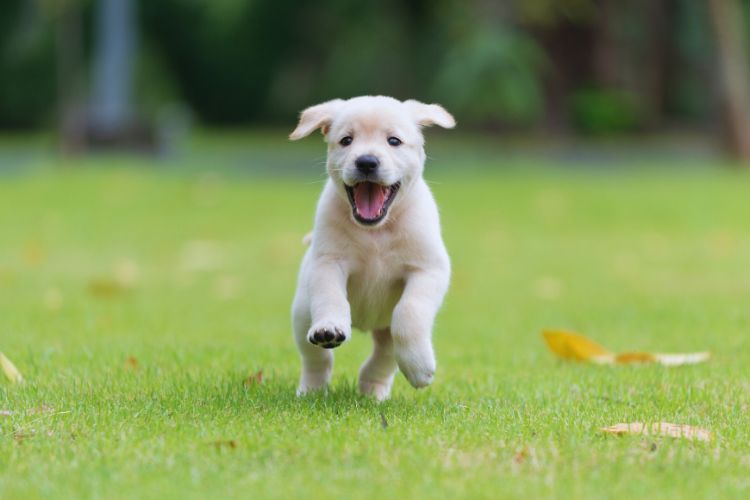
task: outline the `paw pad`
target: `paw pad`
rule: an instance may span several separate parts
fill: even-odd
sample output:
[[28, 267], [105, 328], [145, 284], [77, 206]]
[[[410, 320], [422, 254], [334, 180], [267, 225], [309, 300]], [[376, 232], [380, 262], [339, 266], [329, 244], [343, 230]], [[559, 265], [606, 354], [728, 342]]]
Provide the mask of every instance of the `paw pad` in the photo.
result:
[[326, 328], [322, 328], [313, 332], [308, 335], [308, 340], [313, 344], [325, 348], [330, 349], [338, 347], [346, 340], [346, 336], [340, 329], [336, 328], [330, 329]]

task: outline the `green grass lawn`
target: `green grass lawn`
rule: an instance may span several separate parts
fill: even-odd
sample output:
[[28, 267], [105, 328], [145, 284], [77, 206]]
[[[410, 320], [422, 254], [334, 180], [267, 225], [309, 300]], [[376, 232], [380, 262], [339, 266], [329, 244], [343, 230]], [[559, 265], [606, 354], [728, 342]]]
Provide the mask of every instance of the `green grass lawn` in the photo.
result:
[[[355, 377], [371, 342], [362, 334], [337, 350], [333, 386], [328, 394], [297, 399], [294, 394], [299, 364], [290, 329], [289, 310], [303, 245], [321, 183], [322, 145], [316, 141], [301, 146], [310, 159], [305, 173], [244, 175], [230, 169], [201, 174], [201, 161], [212, 166], [210, 153], [186, 174], [144, 159], [100, 158], [56, 168], [47, 164], [0, 179], [0, 348], [27, 377], [20, 387], [0, 380], [0, 409], [15, 412], [0, 418], [0, 498], [66, 497], [285, 497], [292, 498], [561, 497], [747, 497], [750, 493], [750, 176], [717, 168], [566, 169], [519, 165], [503, 170], [503, 159], [463, 157], [427, 170], [442, 211], [445, 238], [454, 264], [453, 282], [434, 332], [439, 369], [433, 387], [417, 393], [398, 375], [392, 400], [380, 405], [357, 395]], [[581, 330], [612, 349], [666, 352], [712, 351], [713, 359], [704, 365], [668, 369], [657, 366], [606, 367], [559, 362], [546, 350], [539, 331], [547, 326]], [[612, 437], [597, 432], [601, 426], [630, 421], [666, 421], [707, 427], [715, 436], [708, 444], [666, 438]], [[243, 384], [245, 378], [262, 369], [263, 383]]]

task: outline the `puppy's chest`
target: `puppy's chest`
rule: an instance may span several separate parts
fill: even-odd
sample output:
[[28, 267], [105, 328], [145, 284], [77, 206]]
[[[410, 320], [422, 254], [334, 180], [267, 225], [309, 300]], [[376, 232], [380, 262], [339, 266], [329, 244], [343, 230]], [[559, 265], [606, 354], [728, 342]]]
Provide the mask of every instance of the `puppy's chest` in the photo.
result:
[[353, 263], [347, 285], [348, 298], [351, 306], [353, 326], [365, 330], [389, 326], [392, 312], [403, 291], [405, 280], [406, 266], [399, 254], [390, 250], [379, 250], [374, 249], [371, 253]]

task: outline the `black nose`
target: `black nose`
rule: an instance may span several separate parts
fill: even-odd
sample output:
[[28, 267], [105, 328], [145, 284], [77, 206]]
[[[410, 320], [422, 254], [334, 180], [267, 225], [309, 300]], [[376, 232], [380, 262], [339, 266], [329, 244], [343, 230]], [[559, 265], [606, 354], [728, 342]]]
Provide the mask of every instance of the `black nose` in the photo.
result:
[[355, 164], [357, 168], [361, 173], [365, 174], [369, 174], [373, 172], [378, 166], [379, 162], [378, 158], [373, 155], [362, 155], [355, 160]]

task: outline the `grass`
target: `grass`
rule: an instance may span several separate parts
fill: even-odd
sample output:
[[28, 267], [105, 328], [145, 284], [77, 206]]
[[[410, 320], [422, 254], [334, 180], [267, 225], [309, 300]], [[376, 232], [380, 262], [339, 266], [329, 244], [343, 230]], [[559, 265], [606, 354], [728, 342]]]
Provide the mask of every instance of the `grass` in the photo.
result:
[[[499, 497], [746, 497], [750, 489], [750, 437], [747, 415], [750, 398], [750, 206], [747, 202], [748, 176], [712, 167], [563, 170], [536, 166], [517, 159], [505, 170], [491, 154], [448, 161], [435, 158], [429, 176], [442, 210], [445, 238], [455, 266], [452, 287], [434, 332], [439, 364], [435, 385], [417, 393], [399, 375], [392, 400], [381, 405], [356, 395], [355, 375], [370, 346], [363, 334], [338, 350], [334, 380], [329, 394], [298, 399], [293, 395], [299, 364], [289, 328], [289, 304], [321, 180], [320, 172], [243, 174], [229, 164], [273, 157], [271, 148], [257, 157], [229, 156], [215, 142], [194, 155], [189, 173], [142, 158], [94, 158], [56, 169], [43, 159], [31, 172], [0, 178], [0, 348], [23, 371], [28, 383], [18, 387], [0, 381], [0, 409], [16, 412], [0, 419], [0, 497], [348, 497], [352, 498]], [[654, 366], [612, 368], [559, 362], [545, 350], [539, 331], [550, 326], [580, 330], [614, 350], [713, 351], [713, 359], [705, 365], [670, 369]], [[598, 427], [627, 421], [666, 421], [704, 426], [715, 434], [709, 444], [662, 438], [610, 437], [597, 432]], [[299, 145], [313, 162], [321, 159], [320, 143]], [[262, 369], [263, 383], [246, 385], [242, 381]], [[208, 163], [219, 170], [200, 173]]]

